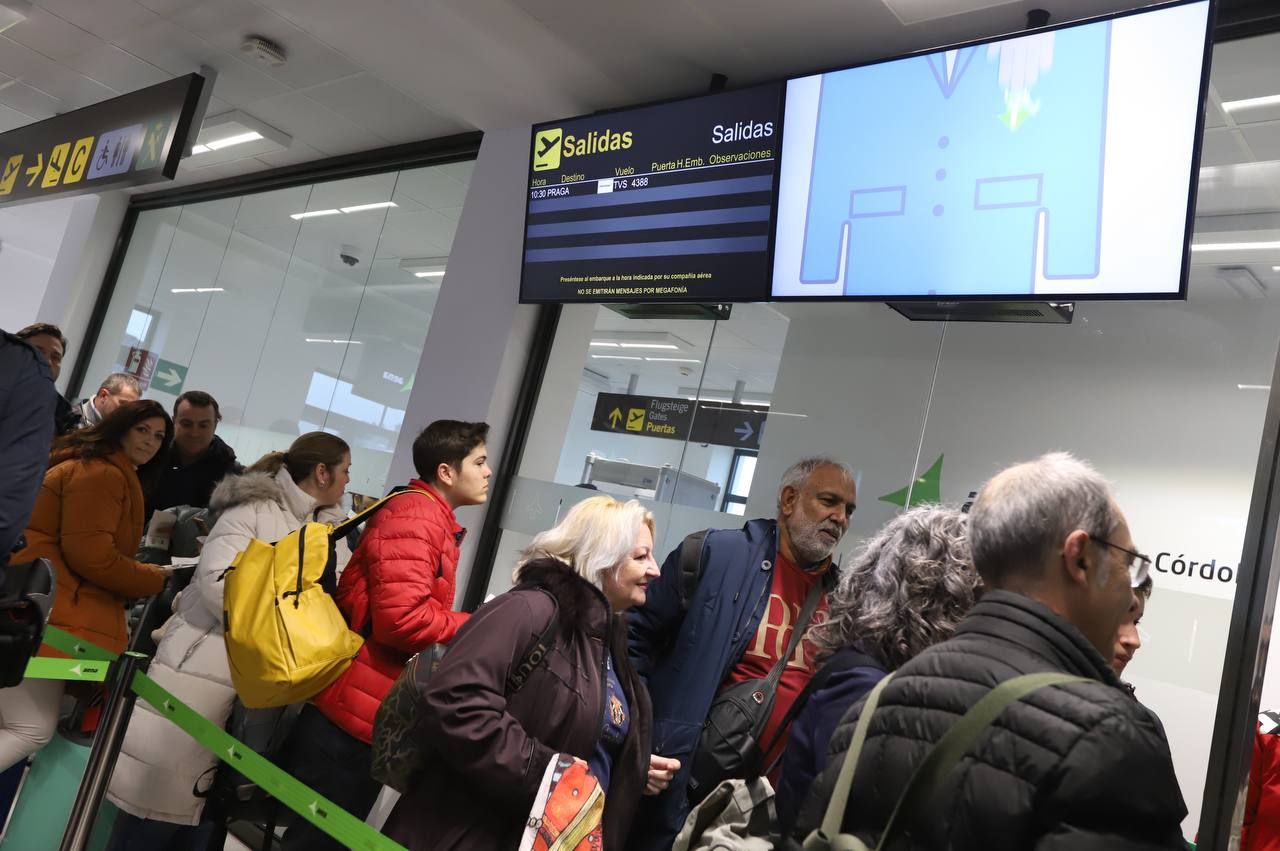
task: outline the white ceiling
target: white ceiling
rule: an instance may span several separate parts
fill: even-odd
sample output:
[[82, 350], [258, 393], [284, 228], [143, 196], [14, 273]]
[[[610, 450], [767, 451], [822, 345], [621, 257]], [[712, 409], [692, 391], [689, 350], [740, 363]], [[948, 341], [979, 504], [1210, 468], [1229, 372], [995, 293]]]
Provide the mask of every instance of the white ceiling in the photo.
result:
[[[201, 168], [198, 156], [184, 163], [180, 181], [193, 182], [470, 130], [510, 126], [706, 90], [712, 71], [726, 74], [734, 86], [949, 42], [1022, 29], [1028, 8], [1048, 4], [1062, 21], [1141, 4], [1128, 0], [1066, 0], [1052, 4], [1027, 0], [797, 0], [782, 6], [770, 0], [431, 0], [37, 0], [33, 14], [0, 36], [0, 132], [210, 66], [219, 71], [210, 116], [238, 108], [294, 137], [287, 151]], [[238, 49], [246, 34], [267, 35], [288, 50], [288, 62], [279, 68], [260, 64]], [[1224, 92], [1250, 86], [1248, 71], [1224, 85]]]
[[[1047, 5], [1060, 21], [1141, 5], [1133, 0], [797, 0], [784, 5], [768, 0], [361, 0], [37, 0], [33, 14], [0, 36], [0, 132], [210, 66], [219, 70], [209, 115], [240, 109], [294, 137], [289, 150], [202, 167], [199, 156], [184, 161], [177, 183], [192, 183], [473, 129], [490, 129], [703, 91], [713, 71], [739, 85], [1022, 28], [1028, 9]], [[1220, 102], [1280, 92], [1280, 34], [1218, 45], [1215, 52], [1196, 231], [1228, 231], [1240, 238], [1280, 240], [1280, 225], [1264, 214], [1280, 212], [1280, 107], [1226, 114]], [[1219, 265], [1245, 265], [1272, 288], [1280, 291], [1280, 253], [1195, 254], [1192, 284], [1215, 281]], [[265, 35], [284, 46], [290, 59], [281, 67], [262, 66], [238, 48], [249, 33]], [[412, 246], [414, 229], [405, 218], [403, 233], [384, 236], [405, 256], [430, 254], [427, 244]], [[432, 199], [429, 207], [456, 207]]]

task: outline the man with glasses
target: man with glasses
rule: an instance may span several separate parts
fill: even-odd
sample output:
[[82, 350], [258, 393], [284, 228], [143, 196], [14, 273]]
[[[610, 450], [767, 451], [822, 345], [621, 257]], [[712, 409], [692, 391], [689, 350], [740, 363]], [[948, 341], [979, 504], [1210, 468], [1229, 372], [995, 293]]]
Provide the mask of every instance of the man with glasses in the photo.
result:
[[[970, 511], [969, 545], [986, 592], [951, 639], [931, 647], [901, 667], [884, 690], [869, 725], [841, 827], [873, 848], [914, 771], [959, 718], [1001, 683], [1026, 673], [1066, 673], [1085, 681], [1044, 687], [1005, 708], [943, 779], [933, 799], [905, 814], [913, 848], [959, 851], [1044, 851], [1185, 849], [1179, 827], [1187, 812], [1176, 780], [1168, 744], [1158, 719], [1125, 691], [1111, 665], [1117, 635], [1149, 573], [1150, 559], [1139, 552], [1109, 484], [1090, 466], [1064, 453], [1055, 453], [1002, 471], [983, 487]], [[791, 842], [803, 840], [821, 821], [860, 714], [860, 705], [846, 714], [831, 741], [829, 766], [814, 786]]]

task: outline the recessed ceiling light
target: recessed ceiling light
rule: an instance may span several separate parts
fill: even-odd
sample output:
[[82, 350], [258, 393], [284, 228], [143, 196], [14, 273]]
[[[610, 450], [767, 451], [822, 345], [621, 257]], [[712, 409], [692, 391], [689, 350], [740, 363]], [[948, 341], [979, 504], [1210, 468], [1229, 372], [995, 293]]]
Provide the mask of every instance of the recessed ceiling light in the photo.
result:
[[203, 144], [211, 151], [215, 151], [241, 144], [261, 140], [264, 136], [255, 130], [231, 136], [209, 141]]
[[1280, 266], [1272, 266], [1272, 271], [1279, 272], [1280, 272]]
[[659, 357], [654, 357], [646, 356], [643, 360], [650, 362], [661, 362], [684, 363], [701, 363], [701, 361], [697, 359], [681, 358]]
[[1224, 110], [1230, 111], [1276, 105], [1280, 105], [1280, 94], [1223, 102], [1222, 106]]
[[418, 278], [443, 277], [445, 273], [448, 256], [438, 257], [418, 257], [402, 258], [398, 266], [401, 270]]
[[388, 208], [394, 208], [398, 206], [394, 201], [385, 201], [379, 202], [340, 208], [342, 213], [354, 213], [364, 211]]
[[223, 292], [226, 290], [221, 287], [204, 287], [202, 288], [173, 288], [169, 291], [176, 294], [181, 293], [206, 293]]
[[27, 0], [7, 0], [0, 4], [0, 32], [4, 32], [11, 27], [25, 20], [32, 11], [32, 3]]
[[341, 210], [337, 209], [327, 209], [323, 210], [310, 211], [299, 213], [290, 214], [290, 219], [298, 220], [317, 217], [337, 215], [341, 214]]
[[1280, 250], [1280, 241], [1259, 241], [1254, 242], [1206, 243], [1192, 243], [1191, 251], [1225, 251], [1248, 250]]
[[590, 356], [594, 359], [608, 359], [632, 361], [642, 361], [643, 358], [636, 356], [606, 355], [594, 354]]

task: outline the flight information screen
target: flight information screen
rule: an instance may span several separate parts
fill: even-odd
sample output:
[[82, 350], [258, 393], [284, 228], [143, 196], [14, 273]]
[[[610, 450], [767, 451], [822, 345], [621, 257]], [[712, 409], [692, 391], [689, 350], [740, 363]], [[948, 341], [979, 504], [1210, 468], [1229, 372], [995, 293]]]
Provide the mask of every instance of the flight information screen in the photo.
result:
[[1194, 194], [1206, 41], [1212, 23], [1209, 2], [1193, 2], [790, 80], [787, 84], [772, 281], [773, 298], [856, 299], [982, 299], [1179, 297], [1184, 291]]
[[533, 128], [521, 290], [522, 302], [686, 301], [767, 300], [770, 288], [770, 250], [774, 227], [775, 178], [781, 137], [782, 84], [774, 84], [668, 103], [539, 125]]

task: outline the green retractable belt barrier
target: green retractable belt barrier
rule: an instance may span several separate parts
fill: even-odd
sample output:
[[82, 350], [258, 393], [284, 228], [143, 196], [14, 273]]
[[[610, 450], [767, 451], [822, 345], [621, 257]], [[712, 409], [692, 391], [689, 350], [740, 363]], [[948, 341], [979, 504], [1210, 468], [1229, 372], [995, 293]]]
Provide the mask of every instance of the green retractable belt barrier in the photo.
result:
[[73, 681], [101, 682], [105, 681], [110, 663], [105, 661], [82, 661], [78, 659], [71, 659], [36, 657], [29, 661], [24, 674], [25, 678], [42, 679], [53, 679]]
[[144, 674], [137, 673], [132, 686], [134, 692], [189, 735], [198, 743], [258, 785], [273, 797], [348, 848], [364, 851], [406, 851], [403, 847], [337, 806], [273, 764], [182, 703]]
[[[403, 847], [320, 795], [237, 740], [180, 701], [145, 674], [136, 673], [131, 690], [194, 739], [199, 744], [257, 784], [273, 797], [337, 841], [356, 851], [406, 851]], [[69, 659], [38, 657], [29, 662], [25, 675], [35, 678], [101, 682], [105, 680], [109, 666], [119, 656], [53, 627], [47, 627], [43, 643], [73, 657]]]
[[47, 626], [43, 638], [43, 643], [48, 645], [76, 659], [85, 659], [103, 661], [114, 661], [120, 654], [113, 653], [97, 646], [90, 642], [79, 639], [72, 635], [55, 627]]

